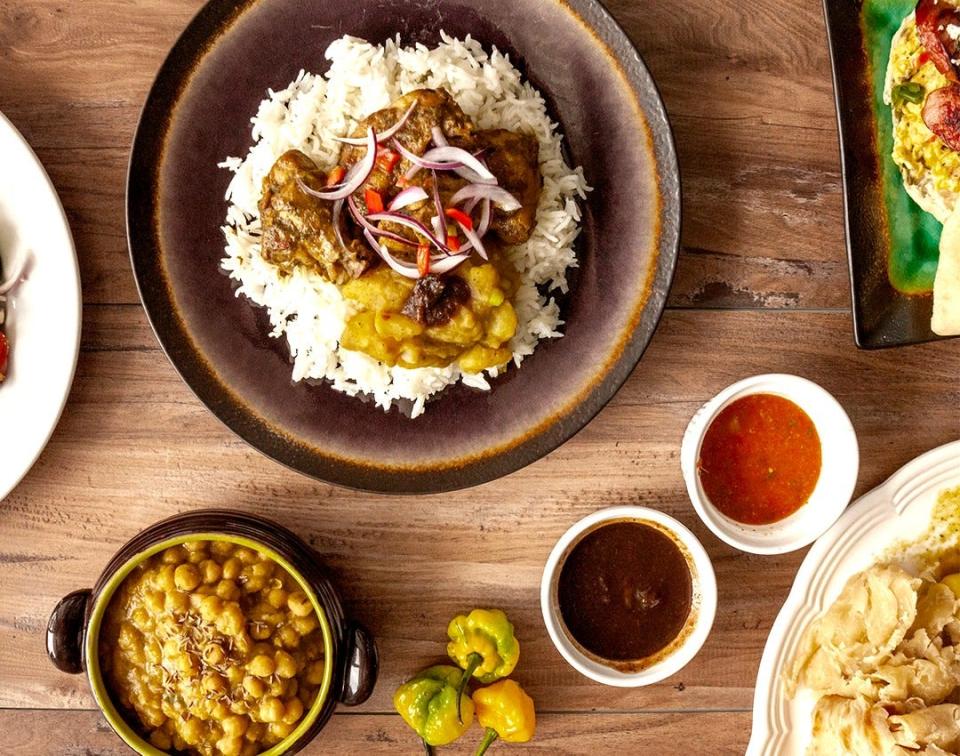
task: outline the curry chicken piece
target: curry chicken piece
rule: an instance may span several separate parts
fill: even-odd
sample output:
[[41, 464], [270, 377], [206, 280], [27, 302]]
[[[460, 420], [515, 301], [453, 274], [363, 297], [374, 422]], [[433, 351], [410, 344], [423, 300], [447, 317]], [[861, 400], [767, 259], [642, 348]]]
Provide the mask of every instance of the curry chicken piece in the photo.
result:
[[[431, 146], [433, 127], [439, 125], [449, 144], [473, 152], [479, 152], [500, 185], [513, 194], [523, 206], [511, 214], [495, 208], [490, 227], [506, 244], [520, 244], [528, 239], [533, 227], [541, 186], [538, 155], [539, 147], [535, 136], [504, 130], [478, 130], [448, 92], [442, 89], [420, 89], [404, 95], [388, 107], [372, 114], [358, 124], [353, 136], [361, 137], [371, 125], [379, 133], [396, 123], [415, 101], [416, 106], [408, 119], [394, 136], [405, 148], [418, 155], [424, 154]], [[369, 188], [381, 193], [385, 206], [402, 188], [396, 183], [410, 167], [408, 160], [402, 159], [390, 167], [382, 161], [378, 161], [371, 176], [355, 197], [359, 207], [365, 208], [364, 191]], [[447, 208], [451, 196], [470, 182], [451, 171], [438, 171], [438, 191], [443, 204]], [[431, 199], [418, 205], [408, 206], [404, 211], [429, 227], [431, 217], [437, 213]], [[350, 166], [361, 160], [366, 147], [346, 145], [341, 154], [341, 165]], [[424, 188], [431, 197], [433, 193], [432, 172], [421, 169], [410, 182]], [[386, 223], [383, 227], [416, 241], [416, 235], [404, 227]], [[412, 254], [410, 248], [387, 241], [387, 245], [396, 252]]]
[[341, 246], [336, 236], [332, 222], [332, 203], [313, 196], [303, 190], [297, 179], [313, 190], [324, 189], [325, 177], [310, 157], [297, 150], [290, 150], [279, 157], [263, 181], [262, 194], [259, 204], [263, 232], [261, 247], [263, 257], [288, 273], [299, 267], [310, 269], [335, 284], [342, 284], [361, 275], [372, 265], [376, 257], [375, 253], [359, 241], [345, 237], [346, 247]]

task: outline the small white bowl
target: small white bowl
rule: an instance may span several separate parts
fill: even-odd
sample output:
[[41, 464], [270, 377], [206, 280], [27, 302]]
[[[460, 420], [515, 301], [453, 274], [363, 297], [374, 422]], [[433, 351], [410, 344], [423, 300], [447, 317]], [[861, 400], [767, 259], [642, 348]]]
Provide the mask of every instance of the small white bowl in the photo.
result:
[[[859, 456], [857, 437], [847, 414], [834, 397], [816, 383], [797, 376], [785, 374], [767, 374], [750, 377], [729, 386], [700, 408], [689, 422], [682, 441], [680, 460], [682, 472], [690, 499], [703, 522], [719, 538], [738, 549], [755, 554], [778, 554], [793, 551], [811, 543], [826, 531], [844, 511], [853, 493], [858, 476]], [[796, 403], [813, 421], [820, 439], [822, 464], [818, 480], [809, 500], [790, 516], [773, 523], [755, 526], [739, 523], [720, 512], [709, 499], [703, 489], [697, 469], [701, 445], [707, 430], [717, 415], [731, 403], [745, 396], [761, 393], [778, 395]]]
[[[639, 687], [653, 684], [679, 671], [697, 654], [711, 630], [717, 607], [717, 588], [712, 564], [706, 552], [694, 534], [672, 517], [652, 509], [636, 506], [621, 506], [600, 510], [580, 520], [567, 530], [554, 547], [547, 560], [541, 582], [541, 607], [544, 621], [552, 641], [565, 660], [583, 675], [603, 684], [619, 687]], [[566, 558], [581, 538], [601, 525], [613, 521], [631, 521], [646, 524], [664, 532], [679, 546], [690, 567], [692, 582], [692, 599], [689, 617], [674, 646], [648, 665], [634, 669], [616, 669], [617, 662], [604, 662], [581, 647], [566, 629], [558, 606], [558, 589], [559, 573]], [[628, 663], [620, 666], [641, 666]]]

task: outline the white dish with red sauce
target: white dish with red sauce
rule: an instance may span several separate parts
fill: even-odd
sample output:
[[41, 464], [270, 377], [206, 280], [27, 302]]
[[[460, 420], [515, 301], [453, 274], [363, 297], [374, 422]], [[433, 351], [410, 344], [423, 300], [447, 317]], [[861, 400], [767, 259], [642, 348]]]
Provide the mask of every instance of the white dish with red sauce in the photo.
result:
[[4, 380], [0, 384], [0, 415], [5, 432], [0, 435], [0, 500], [6, 497], [35, 463], [56, 426], [70, 390], [79, 349], [81, 313], [80, 281], [75, 251], [68, 223], [54, 188], [37, 157], [15, 127], [0, 112], [0, 156], [4, 164], [0, 174], [0, 258], [5, 278], [22, 266], [15, 285], [6, 295], [6, 316], [4, 330], [9, 343], [9, 358]]
[[[854, 491], [859, 467], [859, 452], [856, 434], [846, 413], [834, 397], [817, 384], [798, 376], [783, 374], [765, 374], [744, 379], [726, 388], [699, 409], [687, 425], [681, 448], [681, 469], [690, 499], [703, 522], [721, 540], [743, 551], [759, 554], [776, 554], [789, 552], [807, 545], [823, 534], [844, 511]], [[810, 483], [812, 489], [790, 514], [768, 521], [745, 522], [731, 517], [708, 495], [704, 481], [701, 456], [712, 425], [725, 411], [740, 400], [758, 395], [767, 395], [788, 400], [811, 421], [819, 442], [819, 472]]]

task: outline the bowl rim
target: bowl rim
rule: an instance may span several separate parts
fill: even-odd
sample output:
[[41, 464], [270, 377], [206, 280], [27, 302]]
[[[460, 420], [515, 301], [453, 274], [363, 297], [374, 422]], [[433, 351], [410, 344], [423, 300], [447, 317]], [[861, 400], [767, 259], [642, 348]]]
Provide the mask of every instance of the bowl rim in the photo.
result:
[[[859, 472], [859, 447], [856, 432], [844, 408], [832, 394], [815, 382], [801, 376], [784, 373], [769, 373], [750, 376], [727, 386], [699, 408], [688, 422], [681, 445], [680, 465], [689, 499], [702, 522], [722, 541], [744, 552], [765, 555], [788, 553], [809, 545], [825, 532], [840, 517], [853, 495]], [[702, 443], [708, 429], [718, 414], [735, 401], [746, 396], [764, 393], [774, 394], [794, 402], [810, 417], [819, 435], [823, 451], [828, 446], [845, 452], [844, 459], [823, 453], [820, 475], [808, 501], [826, 502], [821, 509], [823, 517], [807, 521], [812, 524], [791, 537], [782, 536], [786, 529], [798, 522], [797, 518], [807, 505], [803, 504], [796, 512], [780, 520], [762, 526], [751, 526], [739, 523], [720, 512], [703, 491], [696, 468]], [[839, 479], [838, 488], [829, 496], [825, 496], [826, 486], [836, 482], [831, 477]], [[837, 471], [835, 476], [824, 475], [825, 470]], [[818, 410], [811, 409], [815, 403]]]
[[[615, 687], [643, 687], [660, 681], [678, 672], [697, 655], [709, 635], [716, 615], [718, 595], [715, 573], [709, 556], [696, 535], [676, 519], [658, 510], [636, 505], [623, 505], [597, 510], [572, 524], [557, 541], [545, 563], [540, 586], [540, 600], [542, 617], [553, 645], [574, 669], [596, 682]], [[553, 587], [562, 565], [561, 559], [575, 541], [585, 533], [604, 523], [623, 520], [655, 525], [666, 531], [685, 549], [694, 582], [695, 616], [689, 632], [675, 649], [643, 669], [626, 672], [607, 666], [587, 656], [568, 637], [563, 628]]]
[[99, 634], [107, 608], [116, 591], [135, 568], [151, 557], [173, 546], [200, 540], [236, 543], [266, 555], [286, 570], [310, 599], [318, 618], [324, 641], [324, 678], [313, 703], [293, 732], [276, 745], [263, 752], [260, 756], [281, 756], [306, 734], [317, 719], [331, 694], [335, 661], [333, 657], [333, 636], [329, 620], [316, 593], [310, 584], [288, 559], [269, 546], [250, 537], [206, 530], [172, 536], [152, 544], [132, 556], [114, 571], [93, 597], [85, 629], [83, 643], [89, 683], [97, 704], [112, 728], [131, 749], [144, 756], [167, 756], [168, 752], [157, 748], [141, 737], [128, 722], [115, 705], [100, 670], [99, 649]]

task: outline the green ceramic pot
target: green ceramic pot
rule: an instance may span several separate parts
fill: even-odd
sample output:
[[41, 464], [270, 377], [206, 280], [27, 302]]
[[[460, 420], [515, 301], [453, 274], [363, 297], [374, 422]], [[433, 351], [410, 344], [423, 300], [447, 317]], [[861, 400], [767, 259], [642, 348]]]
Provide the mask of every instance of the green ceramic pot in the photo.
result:
[[268, 556], [287, 570], [310, 598], [318, 615], [324, 640], [325, 676], [315, 701], [291, 736], [264, 753], [272, 755], [296, 753], [317, 735], [332, 715], [338, 703], [350, 706], [362, 703], [372, 692], [378, 672], [378, 654], [373, 638], [362, 626], [345, 618], [338, 594], [316, 552], [292, 532], [270, 521], [253, 515], [225, 510], [202, 510], [174, 516], [157, 523], [138, 534], [116, 553], [91, 589], [75, 591], [62, 599], [54, 609], [48, 623], [46, 639], [48, 655], [58, 669], [70, 673], [86, 672], [91, 689], [99, 707], [115, 732], [137, 753], [153, 756], [164, 754], [142, 738], [113, 702], [101, 674], [98, 653], [99, 633], [105, 611], [114, 593], [129, 573], [147, 558], [174, 545], [197, 540], [214, 540], [234, 542], [254, 549]]

